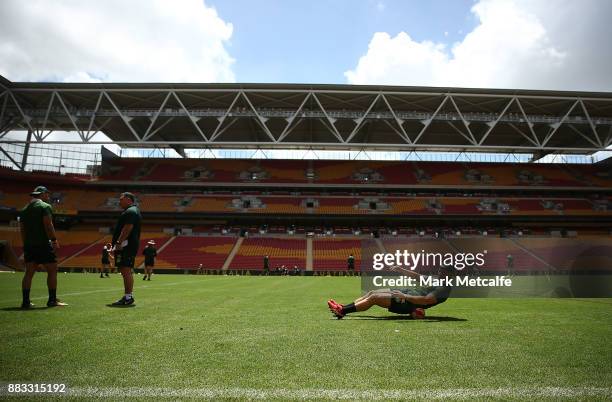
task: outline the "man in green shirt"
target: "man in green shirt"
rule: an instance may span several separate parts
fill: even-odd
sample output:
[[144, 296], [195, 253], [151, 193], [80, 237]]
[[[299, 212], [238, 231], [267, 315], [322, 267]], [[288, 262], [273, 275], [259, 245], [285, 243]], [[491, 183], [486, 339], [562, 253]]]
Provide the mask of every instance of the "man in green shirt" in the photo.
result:
[[54, 231], [52, 208], [49, 202], [50, 195], [46, 187], [38, 185], [32, 193], [30, 202], [19, 212], [19, 221], [24, 253], [25, 273], [22, 282], [22, 308], [27, 309], [33, 307], [30, 298], [30, 292], [32, 280], [38, 266], [42, 265], [47, 271], [48, 298], [47, 307], [66, 306], [56, 297], [57, 283], [57, 264], [55, 252], [60, 248]]
[[116, 225], [112, 239], [113, 249], [115, 256], [115, 265], [121, 273], [123, 278], [125, 292], [123, 297], [111, 306], [122, 306], [133, 305], [135, 301], [132, 294], [133, 288], [133, 269], [140, 242], [141, 215], [139, 210], [135, 203], [135, 198], [134, 194], [127, 192], [120, 194], [119, 203], [123, 211], [120, 216]]

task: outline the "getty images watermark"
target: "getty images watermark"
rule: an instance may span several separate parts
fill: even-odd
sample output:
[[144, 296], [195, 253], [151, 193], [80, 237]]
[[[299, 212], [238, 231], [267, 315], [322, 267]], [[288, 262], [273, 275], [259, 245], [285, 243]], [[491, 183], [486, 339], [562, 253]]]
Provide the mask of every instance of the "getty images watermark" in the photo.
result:
[[455, 242], [447, 242], [409, 238], [388, 240], [384, 242], [369, 239], [362, 241], [360, 274], [363, 292], [385, 289], [411, 289], [420, 290], [433, 287], [453, 287], [453, 297], [608, 297], [612, 294], [612, 243], [583, 248], [569, 248], [565, 243], [547, 239], [547, 250], [527, 251], [506, 239], [488, 239], [468, 238]]
[[[512, 280], [504, 275], [498, 275], [491, 278], [452, 275], [448, 275], [448, 271], [453, 269], [458, 272], [471, 268], [482, 268], [485, 264], [485, 258], [488, 252], [484, 250], [480, 253], [437, 253], [421, 251], [416, 253], [406, 250], [396, 250], [396, 253], [374, 253], [372, 267], [374, 271], [387, 271], [395, 275], [388, 277], [381, 275], [372, 275], [372, 283], [376, 288], [407, 287], [458, 286], [482, 287], [481, 286], [512, 287]], [[437, 269], [437, 275], [421, 275], [416, 270], [417, 266], [421, 272], [425, 272]], [[439, 275], [441, 266], [446, 268], [444, 276]], [[401, 272], [409, 273], [410, 275], [394, 276]]]

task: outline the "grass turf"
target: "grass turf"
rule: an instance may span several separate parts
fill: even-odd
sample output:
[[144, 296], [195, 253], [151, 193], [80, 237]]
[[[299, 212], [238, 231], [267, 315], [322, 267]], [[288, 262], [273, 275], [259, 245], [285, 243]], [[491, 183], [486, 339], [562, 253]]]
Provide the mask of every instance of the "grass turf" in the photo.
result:
[[136, 308], [111, 308], [104, 306], [122, 296], [122, 284], [119, 274], [104, 280], [93, 274], [60, 274], [58, 296], [70, 305], [64, 308], [45, 309], [46, 297], [45, 273], [35, 275], [31, 297], [39, 309], [19, 311], [21, 274], [0, 273], [0, 382], [61, 382], [73, 387], [126, 387], [290, 389], [422, 390], [564, 387], [612, 387], [612, 299], [452, 299], [428, 311], [428, 319], [420, 321], [402, 319], [377, 307], [341, 320], [332, 319], [325, 302], [330, 297], [345, 303], [359, 296], [359, 278], [317, 277], [261, 277], [156, 275], [150, 283], [135, 277]]

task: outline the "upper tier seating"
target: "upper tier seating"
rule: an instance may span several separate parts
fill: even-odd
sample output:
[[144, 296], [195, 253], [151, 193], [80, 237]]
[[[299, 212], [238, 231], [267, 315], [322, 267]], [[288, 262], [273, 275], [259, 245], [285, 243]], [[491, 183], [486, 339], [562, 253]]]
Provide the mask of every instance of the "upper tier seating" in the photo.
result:
[[580, 165], [540, 164], [457, 162], [339, 161], [323, 160], [308, 161], [304, 160], [196, 159], [137, 159], [123, 158], [108, 163], [98, 181], [182, 182], [201, 183], [274, 183], [363, 184], [375, 186], [379, 184], [448, 186], [461, 186], [562, 187], [612, 187], [612, 177], [598, 166]]

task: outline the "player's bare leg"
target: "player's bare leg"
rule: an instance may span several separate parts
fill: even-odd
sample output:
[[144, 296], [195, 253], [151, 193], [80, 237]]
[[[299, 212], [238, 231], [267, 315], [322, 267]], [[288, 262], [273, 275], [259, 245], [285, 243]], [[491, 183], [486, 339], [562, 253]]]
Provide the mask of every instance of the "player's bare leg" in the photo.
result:
[[57, 289], [57, 269], [58, 271], [57, 263], [50, 263], [46, 264], [43, 264], [47, 272], [47, 285], [49, 293], [49, 298], [47, 304], [48, 307], [65, 306], [67, 305], [58, 299], [56, 295]]
[[124, 287], [125, 294], [132, 294], [134, 279], [133, 281], [132, 269], [128, 267], [121, 267], [120, 269], [119, 267], [122, 277], [123, 277]]
[[30, 291], [33, 277], [36, 271], [38, 264], [34, 263], [25, 263], [25, 269], [24, 276], [22, 280], [22, 293], [23, 299], [21, 308], [29, 308], [33, 306], [30, 300]]

